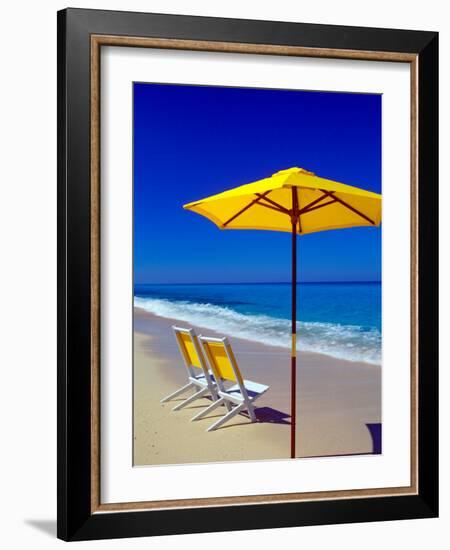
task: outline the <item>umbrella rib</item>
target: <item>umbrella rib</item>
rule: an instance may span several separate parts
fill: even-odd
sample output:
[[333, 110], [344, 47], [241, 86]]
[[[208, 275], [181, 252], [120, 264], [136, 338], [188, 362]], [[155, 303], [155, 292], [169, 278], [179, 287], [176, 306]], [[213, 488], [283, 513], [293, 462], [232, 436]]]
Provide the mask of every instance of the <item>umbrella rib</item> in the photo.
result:
[[258, 194], [257, 198], [252, 201], [236, 213], [230, 218], [225, 222], [223, 224], [224, 228], [225, 227], [239, 216], [249, 209], [252, 206], [257, 203], [262, 199], [265, 198], [266, 195], [270, 193], [270, 190], [260, 195]]
[[[255, 194], [260, 197], [262, 197], [260, 198], [269, 203], [275, 207], [280, 211], [287, 214], [290, 214], [290, 211], [286, 208], [281, 205], [275, 201], [271, 199], [270, 200], [267, 196], [263, 196], [258, 193]], [[259, 204], [264, 205], [263, 203], [259, 203]]]
[[303, 214], [308, 213], [315, 210], [319, 209], [332, 204], [338, 202], [336, 198], [333, 198], [333, 199], [326, 203], [317, 205], [307, 209], [307, 210], [304, 209], [300, 212]]
[[[311, 211], [331, 204], [335, 202], [339, 203], [348, 209], [361, 217], [370, 223], [370, 224], [375, 225], [374, 221], [356, 208], [352, 206], [342, 199], [336, 196], [334, 191], [330, 192], [322, 189], [319, 190], [322, 191], [323, 195], [317, 199], [313, 201], [300, 210], [299, 213], [300, 214], [306, 213]], [[328, 197], [334, 199], [325, 204], [319, 205], [317, 204]]]
[[299, 214], [302, 214], [307, 211], [312, 207], [314, 206], [326, 198], [333, 196], [333, 192], [326, 191], [321, 189], [320, 191], [324, 194], [319, 197], [308, 204], [299, 211]]
[[375, 222], [370, 218], [343, 200], [336, 196], [334, 196], [337, 202], [338, 202], [344, 206], [370, 223], [370, 224], [375, 225]]
[[273, 206], [269, 205], [271, 204], [266, 204], [262, 202], [258, 202], [254, 205], [260, 206], [271, 209], [275, 211], [283, 213], [287, 213], [283, 208], [283, 210], [277, 207]]
[[[297, 207], [299, 231], [301, 234], [302, 228], [300, 219], [301, 215], [338, 202], [345, 207], [373, 225], [375, 225], [374, 221], [366, 215], [340, 198], [336, 196], [334, 191], [328, 191], [320, 189], [323, 195], [311, 202], [301, 209]], [[280, 212], [290, 215], [292, 215], [292, 210], [289, 210], [266, 196], [272, 191], [270, 190], [263, 193], [255, 193], [256, 199], [253, 200], [222, 224], [225, 227], [250, 208], [256, 204]], [[324, 204], [318, 204], [329, 196], [332, 200]], [[299, 202], [297, 192], [297, 188], [295, 188], [295, 197], [297, 205]]]

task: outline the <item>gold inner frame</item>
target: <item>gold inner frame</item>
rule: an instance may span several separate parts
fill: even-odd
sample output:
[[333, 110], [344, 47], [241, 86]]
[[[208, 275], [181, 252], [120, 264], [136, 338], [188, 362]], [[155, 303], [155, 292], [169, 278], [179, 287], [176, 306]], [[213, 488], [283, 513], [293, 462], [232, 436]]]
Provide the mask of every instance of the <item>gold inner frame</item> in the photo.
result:
[[[351, 50], [237, 43], [118, 36], [108, 35], [91, 35], [91, 68], [90, 112], [91, 116], [90, 144], [91, 212], [91, 513], [122, 511], [167, 509], [291, 502], [413, 495], [418, 494], [418, 294], [418, 78], [418, 55], [405, 53]], [[105, 504], [100, 501], [100, 309], [100, 185], [100, 51], [102, 46], [116, 46], [252, 54], [382, 61], [408, 63], [410, 67], [411, 112], [410, 117], [411, 139], [411, 191], [410, 196], [411, 218], [411, 265], [410, 269], [411, 283], [411, 384], [410, 391], [411, 411], [410, 486], [382, 488], [241, 496], [112, 503]]]

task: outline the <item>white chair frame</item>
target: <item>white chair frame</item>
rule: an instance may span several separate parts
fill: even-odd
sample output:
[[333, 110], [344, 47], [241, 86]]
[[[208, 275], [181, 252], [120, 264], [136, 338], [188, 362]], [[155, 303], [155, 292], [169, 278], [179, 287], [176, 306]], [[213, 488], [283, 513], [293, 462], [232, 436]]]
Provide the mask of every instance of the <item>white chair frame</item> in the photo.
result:
[[[206, 431], [212, 431], [220, 427], [237, 415], [247, 410], [251, 422], [256, 422], [254, 402], [266, 392], [270, 388], [268, 386], [243, 379], [230, 344], [227, 338], [216, 338], [199, 336], [199, 340], [205, 350], [205, 354], [215, 378], [218, 392], [218, 399], [205, 409], [200, 412], [192, 418], [193, 421], [203, 418], [218, 407], [224, 405], [227, 407], [228, 411], [225, 415], [210, 426]], [[232, 368], [237, 383], [226, 389], [223, 379], [217, 375], [212, 361], [209, 356], [207, 346], [207, 342], [223, 344], [228, 359]]]
[[[214, 380], [206, 362], [201, 347], [198, 342], [198, 338], [193, 328], [184, 328], [176, 326], [172, 326], [174, 333], [188, 376], [188, 383], [163, 398], [160, 402], [165, 403], [181, 395], [190, 389], [194, 389], [194, 394], [189, 397], [174, 407], [172, 411], [178, 411], [200, 398], [205, 397], [210, 394], [214, 402], [218, 399], [217, 392], [217, 388]], [[189, 334], [200, 363], [202, 374], [195, 374], [198, 367], [190, 364], [189, 358], [178, 338], [177, 333]]]

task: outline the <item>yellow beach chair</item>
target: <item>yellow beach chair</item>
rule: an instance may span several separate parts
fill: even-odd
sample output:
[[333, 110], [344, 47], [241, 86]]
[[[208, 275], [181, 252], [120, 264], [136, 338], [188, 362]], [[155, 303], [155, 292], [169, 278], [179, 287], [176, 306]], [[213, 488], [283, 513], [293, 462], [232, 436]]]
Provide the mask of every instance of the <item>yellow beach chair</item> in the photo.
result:
[[[197, 420], [205, 416], [222, 404], [226, 406], [228, 411], [225, 415], [210, 426], [207, 431], [215, 430], [227, 422], [236, 415], [247, 409], [251, 422], [256, 422], [256, 416], [254, 410], [254, 402], [268, 390], [269, 386], [243, 379], [230, 344], [226, 337], [220, 339], [198, 336], [212, 370], [216, 382], [219, 397], [215, 402], [192, 418], [192, 420]], [[233, 383], [230, 387], [226, 387], [229, 382]]]
[[184, 328], [173, 326], [172, 328], [188, 374], [188, 383], [162, 399], [161, 403], [167, 402], [176, 397], [191, 389], [197, 390], [194, 394], [174, 407], [172, 411], [177, 411], [188, 405], [197, 399], [204, 397], [210, 394], [214, 402], [218, 398], [216, 385], [206, 363], [198, 338], [193, 329]]

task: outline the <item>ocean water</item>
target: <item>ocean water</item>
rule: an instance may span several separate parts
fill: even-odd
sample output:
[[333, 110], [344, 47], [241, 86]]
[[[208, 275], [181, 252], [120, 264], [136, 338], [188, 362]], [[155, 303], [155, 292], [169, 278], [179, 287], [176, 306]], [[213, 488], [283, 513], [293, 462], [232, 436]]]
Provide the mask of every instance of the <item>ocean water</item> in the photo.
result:
[[[134, 304], [153, 314], [210, 329], [231, 337], [240, 337], [267, 344], [290, 348], [291, 286], [285, 283], [265, 284], [204, 284], [170, 285], [145, 284], [135, 285]], [[334, 357], [377, 364], [381, 364], [381, 283], [299, 283], [297, 289], [298, 349], [326, 354]]]

